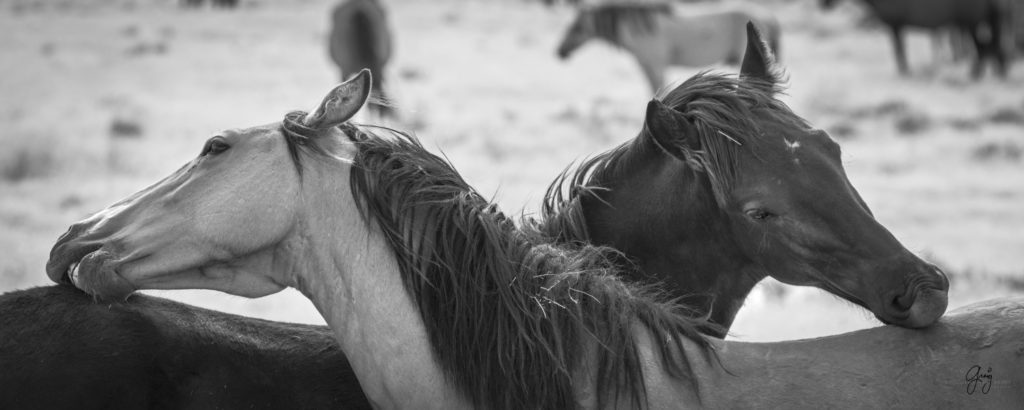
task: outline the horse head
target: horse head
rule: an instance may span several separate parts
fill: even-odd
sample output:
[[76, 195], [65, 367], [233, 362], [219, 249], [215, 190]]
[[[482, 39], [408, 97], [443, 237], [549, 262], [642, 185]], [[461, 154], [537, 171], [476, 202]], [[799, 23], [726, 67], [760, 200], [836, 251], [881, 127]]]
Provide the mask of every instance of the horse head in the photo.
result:
[[315, 144], [301, 138], [290, 138], [285, 135], [289, 126], [331, 134], [342, 133], [337, 126], [345, 123], [363, 106], [370, 92], [370, 73], [366, 70], [331, 91], [319, 106], [309, 116], [291, 116], [281, 123], [225, 131], [207, 140], [198, 157], [159, 182], [71, 226], [52, 248], [47, 267], [48, 277], [57, 282], [69, 282], [89, 293], [104, 298], [123, 298], [137, 289], [201, 288], [219, 290], [242, 296], [257, 297], [277, 292], [287, 285], [279, 272], [291, 271], [282, 255], [297, 222], [301, 220], [302, 168], [298, 162], [298, 150], [311, 149], [339, 152], [345, 148], [338, 138], [323, 138]]
[[[788, 284], [817, 286], [872, 311], [882, 322], [908, 327], [930, 326], [944, 313], [947, 303], [948, 280], [941, 270], [913, 255], [877, 220], [844, 173], [839, 146], [823, 131], [814, 129], [774, 98], [779, 78], [771, 53], [753, 25], [748, 25], [748, 45], [739, 80], [687, 84], [648, 105], [642, 138], [654, 147], [650, 158], [666, 155], [673, 160], [635, 161], [650, 164], [646, 179], [667, 178], [663, 181], [644, 181], [644, 186], [680, 186], [642, 195], [627, 191], [614, 196], [617, 187], [602, 199], [622, 209], [622, 201], [634, 201], [635, 208], [664, 213], [667, 222], [645, 228], [648, 236], [657, 236], [653, 231], [677, 229], [666, 234], [665, 242], [690, 235], [702, 243], [688, 245], [735, 266], [755, 281], [768, 275]], [[603, 227], [592, 224], [594, 234], [607, 237]], [[640, 248], [659, 246], [647, 240]], [[680, 266], [659, 269], [688, 269]]]

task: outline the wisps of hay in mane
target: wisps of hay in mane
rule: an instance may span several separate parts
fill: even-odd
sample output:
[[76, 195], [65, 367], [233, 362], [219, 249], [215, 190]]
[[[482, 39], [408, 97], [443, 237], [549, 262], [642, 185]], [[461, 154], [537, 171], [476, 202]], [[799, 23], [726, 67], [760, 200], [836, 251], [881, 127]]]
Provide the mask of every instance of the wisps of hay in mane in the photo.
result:
[[[532, 242], [511, 220], [469, 186], [445, 160], [427, 152], [414, 138], [398, 133], [392, 138], [353, 138], [358, 148], [351, 174], [352, 192], [367, 220], [376, 221], [396, 255], [406, 289], [419, 308], [436, 357], [451, 382], [477, 407], [501, 409], [577, 408], [575, 393], [584, 370], [593, 370], [599, 408], [626, 398], [636, 408], [646, 407], [646, 395], [640, 358], [633, 332], [639, 324], [649, 330], [668, 374], [682, 381], [692, 380], [683, 347], [683, 337], [705, 347], [709, 346], [699, 333], [707, 323], [689, 318], [685, 309], [650, 290], [618, 280], [619, 267], [611, 261], [615, 250], [579, 244], [565, 245]], [[585, 363], [596, 356], [597, 364]]]

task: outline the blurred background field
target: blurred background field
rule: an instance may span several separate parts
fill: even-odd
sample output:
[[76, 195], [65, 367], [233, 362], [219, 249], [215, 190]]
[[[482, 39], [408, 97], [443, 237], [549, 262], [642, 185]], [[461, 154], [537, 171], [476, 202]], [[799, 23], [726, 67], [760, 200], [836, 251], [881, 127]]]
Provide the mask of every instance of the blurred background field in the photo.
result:
[[[51, 245], [69, 224], [160, 179], [198, 154], [204, 141], [221, 130], [279, 121], [289, 110], [311, 108], [340, 79], [325, 51], [331, 0], [243, 0], [237, 10], [183, 9], [174, 1], [90, 0], [0, 0], [0, 292], [50, 283], [43, 270]], [[912, 32], [907, 40], [912, 77], [897, 76], [888, 35], [880, 28], [863, 25], [858, 5], [848, 4], [829, 14], [818, 9], [816, 0], [766, 1], [783, 23], [781, 59], [792, 83], [783, 100], [812, 123], [826, 130], [843, 146], [846, 172], [879, 219], [910, 249], [945, 268], [951, 277], [950, 308], [989, 298], [1024, 293], [1024, 61], [1017, 61], [1007, 79], [969, 80], [967, 62], [954, 63], [941, 49], [937, 56], [926, 33]], [[506, 211], [535, 211], [549, 182], [568, 164], [636, 136], [650, 92], [632, 57], [605, 44], [591, 43], [565, 63], [556, 59], [555, 48], [574, 10], [521, 0], [388, 0], [396, 51], [388, 72], [390, 92], [402, 118], [395, 126], [416, 132], [428, 147], [445, 153], [473, 186], [495, 197]], [[821, 290], [791, 287], [769, 280], [757, 287], [733, 326], [733, 339], [755, 341], [817, 336], [878, 325], [868, 313]], [[146, 292], [206, 307], [270, 319], [323, 323], [310, 303], [292, 290], [256, 301], [205, 291]], [[699, 69], [677, 69], [672, 76], [681, 81]], [[735, 73], [737, 67], [714, 67]]]

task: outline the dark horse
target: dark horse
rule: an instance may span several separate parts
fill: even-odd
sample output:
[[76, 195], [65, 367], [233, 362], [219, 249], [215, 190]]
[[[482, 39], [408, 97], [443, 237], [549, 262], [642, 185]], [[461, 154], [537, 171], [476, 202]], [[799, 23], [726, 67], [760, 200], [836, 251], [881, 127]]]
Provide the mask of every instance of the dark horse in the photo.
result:
[[122, 303], [96, 303], [93, 298], [70, 286], [51, 286], [7, 293], [0, 297], [0, 409], [97, 409], [367, 409], [371, 408], [346, 358], [327, 327], [274, 322], [221, 313], [137, 293]]
[[[1002, 43], [1005, 32], [1002, 27], [1006, 10], [1001, 0], [862, 0], [878, 18], [889, 28], [892, 35], [896, 59], [900, 74], [907, 75], [909, 70], [904, 49], [903, 32], [906, 27], [917, 27], [931, 29], [946, 27], [952, 27], [970, 35], [977, 51], [971, 71], [972, 78], [980, 78], [983, 68], [983, 61], [987, 58], [993, 59], [999, 75], [1005, 77], [1007, 73], [1007, 55]], [[822, 7], [829, 9], [839, 0], [821, 0]]]
[[383, 80], [385, 68], [391, 57], [392, 49], [392, 40], [385, 10], [379, 0], [343, 0], [332, 10], [331, 29], [328, 40], [329, 53], [332, 60], [339, 69], [342, 81], [364, 69], [369, 69], [373, 75], [373, 90], [376, 96], [371, 102], [371, 106], [380, 116], [393, 116], [394, 112], [385, 100], [386, 94], [383, 90]]
[[948, 280], [939, 269], [913, 255], [877, 221], [846, 176], [840, 157], [840, 148], [824, 131], [812, 128], [774, 97], [780, 82], [768, 47], [750, 47], [749, 40], [739, 79], [706, 73], [698, 74], [659, 98], [676, 113], [670, 127], [651, 127], [659, 122], [649, 117], [637, 138], [586, 162], [573, 173], [564, 175], [550, 187], [540, 220], [532, 228], [553, 240], [589, 242], [615, 247], [641, 268], [633, 279], [664, 281], [668, 290], [727, 330], [752, 287], [768, 275], [788, 284], [817, 286], [872, 311], [882, 322], [907, 327], [922, 327], [932, 325], [945, 311]]

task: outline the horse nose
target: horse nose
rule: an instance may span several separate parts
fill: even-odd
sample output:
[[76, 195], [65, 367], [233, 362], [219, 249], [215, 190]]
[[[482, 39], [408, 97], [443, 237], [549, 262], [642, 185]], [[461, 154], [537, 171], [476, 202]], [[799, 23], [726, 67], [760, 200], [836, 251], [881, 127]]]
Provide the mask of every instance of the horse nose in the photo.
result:
[[82, 244], [80, 240], [85, 232], [87, 232], [92, 224], [84, 221], [71, 225], [67, 231], [59, 237], [57, 241], [52, 248], [45, 269], [48, 277], [53, 281], [57, 283], [70, 283], [67, 274], [68, 268], [83, 257], [99, 248], [100, 244]]
[[944, 314], [948, 304], [948, 294], [949, 282], [945, 273], [936, 267], [930, 266], [934, 275], [930, 280], [908, 288], [901, 292], [893, 293], [887, 298], [888, 302], [884, 310], [887, 318], [883, 318], [884, 322], [911, 328], [920, 328], [932, 325]]

